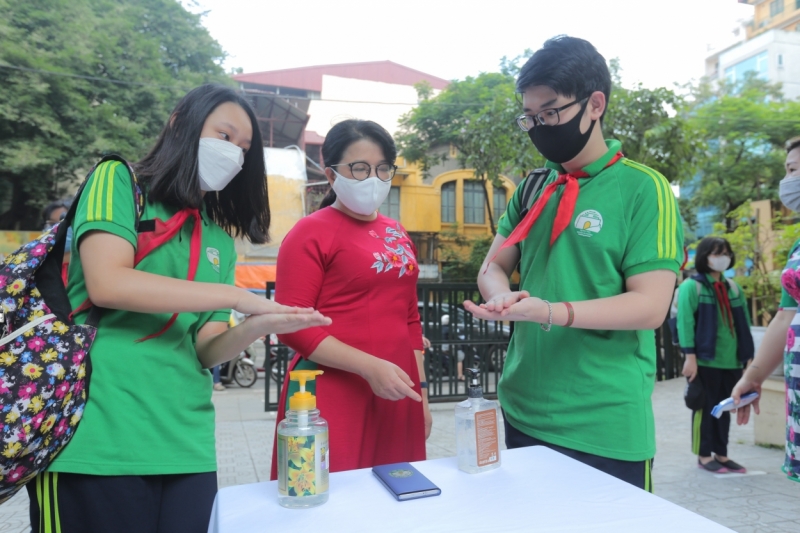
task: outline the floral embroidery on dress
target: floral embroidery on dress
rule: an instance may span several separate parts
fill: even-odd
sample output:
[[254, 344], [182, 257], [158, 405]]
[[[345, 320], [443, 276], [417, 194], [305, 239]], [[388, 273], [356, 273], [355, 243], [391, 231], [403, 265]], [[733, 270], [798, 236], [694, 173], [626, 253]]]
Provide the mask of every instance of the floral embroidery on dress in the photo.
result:
[[389, 227], [384, 228], [387, 235], [382, 239], [373, 229], [368, 233], [374, 238], [382, 241], [383, 246], [383, 250], [372, 253], [375, 261], [371, 267], [376, 269], [376, 274], [387, 273], [396, 268], [398, 272], [398, 279], [405, 275], [413, 275], [416, 270], [418, 270], [418, 265], [414, 254], [412, 250], [411, 242], [398, 223], [395, 228]]

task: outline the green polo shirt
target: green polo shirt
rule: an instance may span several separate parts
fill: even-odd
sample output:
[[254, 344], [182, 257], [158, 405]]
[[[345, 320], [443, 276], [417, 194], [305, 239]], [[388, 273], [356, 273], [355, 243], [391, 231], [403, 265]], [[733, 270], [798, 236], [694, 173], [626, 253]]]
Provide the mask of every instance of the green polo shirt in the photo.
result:
[[[716, 295], [713, 290], [690, 278], [680, 284], [678, 304], [678, 335], [682, 349], [695, 347], [695, 332], [696, 324], [695, 315], [700, 302], [713, 304], [717, 303]], [[708, 361], [697, 358], [697, 364], [701, 366], [722, 369], [740, 369], [742, 365], [737, 356], [737, 337], [735, 331], [728, 327], [722, 315], [722, 308], [717, 304], [717, 331], [715, 347], [715, 359]], [[732, 308], [743, 307], [749, 327], [751, 324], [748, 310], [742, 289], [737, 285], [738, 292], [732, 288], [735, 282], [729, 279], [728, 297]], [[707, 280], [713, 285], [715, 281], [710, 275], [706, 275]]]
[[[228, 322], [230, 310], [180, 314], [170, 329], [161, 336], [142, 342], [136, 340], [160, 331], [172, 316], [168, 313], [146, 314], [108, 309], [104, 311], [90, 355], [92, 371], [89, 386], [89, 397], [83, 417], [72, 440], [51, 465], [49, 471], [99, 475], [138, 475], [194, 473], [216, 471], [214, 406], [211, 401], [212, 384], [211, 373], [198, 362], [195, 346], [198, 330], [209, 321]], [[87, 297], [78, 243], [88, 231], [103, 231], [119, 236], [136, 247], [135, 209], [130, 177], [124, 165], [117, 162], [105, 162], [96, 169], [80, 199], [75, 221], [68, 289], [71, 305], [76, 309]], [[201, 254], [195, 281], [232, 284], [236, 259], [232, 238], [204, 214], [203, 219]], [[176, 236], [143, 259], [135, 269], [178, 279], [187, 279], [190, 243], [194, 222], [191, 218]], [[163, 204], [147, 202], [142, 219], [169, 219], [177, 210]], [[84, 322], [88, 313], [76, 316], [76, 321]]]
[[[654, 330], [613, 331], [554, 327], [545, 333], [537, 323], [518, 322], [515, 326], [498, 392], [506, 417], [515, 428], [545, 442], [604, 457], [632, 461], [647, 460], [655, 455], [655, 434], [651, 400], [655, 379], [656, 356]], [[558, 203], [565, 187], [558, 187], [520, 247], [520, 288], [551, 302], [580, 301], [612, 297], [624, 293], [626, 279], [653, 270], [678, 271], [683, 258], [683, 235], [677, 204], [668, 181], [656, 171], [624, 158], [605, 169], [606, 165], [621, 148], [619, 141], [607, 141], [608, 153], [583, 169], [591, 177], [579, 180], [580, 192], [571, 222], [551, 248], [549, 242]], [[511, 198], [505, 215], [499, 223], [498, 233], [506, 238], [520, 221], [522, 185]], [[557, 172], [550, 173], [546, 185], [556, 180]], [[559, 166], [548, 162], [548, 168], [563, 171]]]

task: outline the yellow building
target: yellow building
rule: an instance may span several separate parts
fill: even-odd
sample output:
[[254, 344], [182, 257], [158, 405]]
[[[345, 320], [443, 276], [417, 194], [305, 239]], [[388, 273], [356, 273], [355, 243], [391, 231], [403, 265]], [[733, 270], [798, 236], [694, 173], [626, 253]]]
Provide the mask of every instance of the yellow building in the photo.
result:
[[800, 31], [800, 0], [739, 0], [739, 2], [749, 4], [754, 6], [754, 20], [747, 25], [747, 40], [751, 39], [756, 36], [773, 29], [777, 29], [787, 31]]
[[399, 156], [396, 163], [399, 168], [393, 182], [389, 196], [380, 209], [382, 213], [401, 222], [417, 248], [420, 265], [420, 277], [426, 279], [439, 279], [440, 265], [438, 250], [443, 234], [458, 233], [467, 237], [491, 236], [490, 213], [495, 227], [517, 185], [510, 179], [501, 175], [502, 187], [495, 187], [488, 182], [489, 202], [491, 209], [487, 209], [484, 193], [485, 182], [476, 178], [472, 169], [459, 169], [454, 158], [424, 173], [418, 165], [409, 163]]

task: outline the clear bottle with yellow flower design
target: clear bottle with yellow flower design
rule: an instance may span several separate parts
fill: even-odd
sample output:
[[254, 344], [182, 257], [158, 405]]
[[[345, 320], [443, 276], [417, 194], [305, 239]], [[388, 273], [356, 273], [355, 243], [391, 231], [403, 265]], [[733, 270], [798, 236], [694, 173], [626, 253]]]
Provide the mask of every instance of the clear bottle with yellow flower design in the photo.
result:
[[300, 390], [289, 398], [289, 408], [286, 412], [286, 418], [278, 424], [277, 454], [278, 472], [278, 500], [280, 505], [289, 508], [309, 508], [324, 504], [328, 499], [329, 479], [329, 443], [328, 422], [319, 416], [320, 411], [316, 407], [316, 398], [309, 392], [305, 390], [307, 381], [313, 381], [317, 375], [324, 374], [319, 370], [298, 370], [290, 373], [290, 380], [299, 382]]

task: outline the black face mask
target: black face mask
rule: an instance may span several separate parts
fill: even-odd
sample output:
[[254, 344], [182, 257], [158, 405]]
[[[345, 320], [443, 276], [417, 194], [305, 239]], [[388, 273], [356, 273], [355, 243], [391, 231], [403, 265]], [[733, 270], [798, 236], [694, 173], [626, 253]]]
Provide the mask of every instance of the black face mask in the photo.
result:
[[528, 134], [535, 147], [549, 161], [560, 164], [565, 163], [573, 159], [581, 152], [588, 142], [596, 121], [592, 121], [586, 133], [580, 133], [580, 122], [588, 103], [588, 98], [577, 115], [567, 123], [551, 126], [538, 125], [528, 130]]

